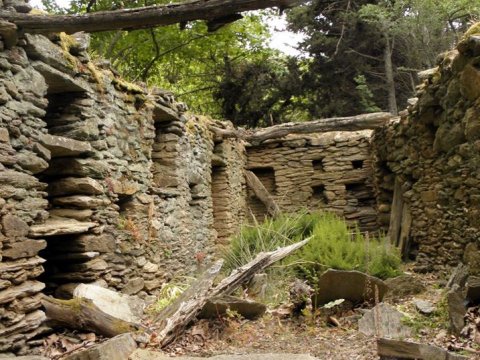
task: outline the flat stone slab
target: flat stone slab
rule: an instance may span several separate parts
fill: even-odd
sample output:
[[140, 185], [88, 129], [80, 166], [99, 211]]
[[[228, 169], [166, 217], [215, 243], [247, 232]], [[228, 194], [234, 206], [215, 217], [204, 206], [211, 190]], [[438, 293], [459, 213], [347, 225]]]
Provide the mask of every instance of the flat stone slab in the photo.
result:
[[69, 157], [76, 156], [92, 151], [92, 147], [89, 143], [69, 138], [47, 134], [42, 134], [39, 138], [39, 142], [46, 148], [50, 151], [52, 158], [59, 157]]
[[82, 178], [69, 177], [54, 181], [50, 182], [47, 188], [47, 191], [50, 196], [55, 196], [74, 195], [78, 194], [89, 195], [98, 195], [103, 193], [103, 187], [98, 181], [88, 177]]
[[137, 348], [137, 344], [130, 333], [119, 335], [104, 342], [82, 351], [68, 355], [62, 358], [66, 360], [127, 360], [132, 352]]
[[78, 79], [75, 79], [71, 76], [63, 72], [58, 70], [51, 66], [43, 62], [39, 61], [36, 61], [32, 63], [35, 70], [36, 70], [44, 77], [46, 82], [48, 85], [48, 93], [53, 94], [69, 92], [88, 92], [90, 89], [86, 83]]
[[343, 299], [348, 300], [354, 303], [361, 303], [367, 301], [372, 303], [376, 301], [376, 293], [378, 293], [378, 300], [381, 301], [388, 290], [387, 286], [382, 280], [358, 271], [346, 271], [329, 269], [320, 276], [317, 285], [317, 290], [312, 299], [312, 303], [316, 305], [321, 305], [339, 299]]
[[[277, 354], [256, 354], [234, 355], [219, 355], [211, 357], [197, 357], [181, 356], [175, 357], [175, 359], [186, 360], [203, 360], [207, 359], [212, 360], [288, 360], [319, 360], [311, 355], [303, 354], [293, 354], [279, 353]], [[130, 357], [131, 360], [172, 360], [173, 358], [164, 354], [157, 352], [141, 349], [137, 349]]]
[[81, 222], [74, 219], [57, 217], [53, 217], [48, 219], [44, 224], [36, 225], [31, 226], [30, 231], [30, 236], [35, 237], [55, 236], [60, 235], [65, 235], [85, 233], [90, 229], [98, 225], [94, 222]]
[[359, 331], [368, 336], [375, 336], [375, 335], [386, 338], [397, 339], [402, 339], [411, 335], [411, 329], [407, 326], [402, 324], [402, 320], [405, 315], [386, 303], [380, 303], [372, 309], [365, 313], [363, 317], [359, 321]]

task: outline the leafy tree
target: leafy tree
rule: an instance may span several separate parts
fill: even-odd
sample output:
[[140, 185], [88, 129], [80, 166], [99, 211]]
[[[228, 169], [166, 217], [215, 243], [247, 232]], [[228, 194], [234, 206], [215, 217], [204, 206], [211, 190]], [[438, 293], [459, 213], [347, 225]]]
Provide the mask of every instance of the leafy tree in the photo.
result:
[[[434, 66], [437, 54], [449, 49], [469, 22], [480, 13], [480, 5], [477, 0], [345, 0], [334, 1], [313, 0], [306, 5], [291, 11], [289, 18], [291, 30], [306, 33], [306, 39], [301, 45], [302, 49], [311, 55], [312, 60], [304, 77], [309, 80], [311, 96], [310, 105], [317, 104], [309, 110], [318, 116], [346, 115], [374, 109], [378, 107], [396, 113], [398, 107], [404, 107], [408, 98], [412, 94], [417, 81], [416, 72]], [[365, 87], [373, 94], [369, 102], [365, 103]], [[355, 79], [364, 79], [360, 88]]]

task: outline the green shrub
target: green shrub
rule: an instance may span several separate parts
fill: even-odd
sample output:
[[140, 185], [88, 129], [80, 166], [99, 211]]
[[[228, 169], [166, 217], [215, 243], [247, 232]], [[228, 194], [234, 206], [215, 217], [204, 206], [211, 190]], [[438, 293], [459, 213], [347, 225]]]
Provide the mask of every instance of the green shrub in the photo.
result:
[[253, 226], [245, 226], [238, 235], [233, 238], [230, 245], [225, 254], [225, 269], [231, 270], [246, 263], [252, 259], [260, 252], [274, 250], [311, 236], [309, 243], [284, 260], [279, 266], [295, 272], [297, 276], [303, 277], [313, 283], [320, 273], [329, 268], [344, 270], [359, 270], [381, 278], [386, 278], [398, 275], [401, 262], [397, 249], [389, 245], [383, 237], [376, 238], [363, 235], [358, 228], [350, 228], [343, 219], [334, 214], [325, 212], [317, 213], [303, 213], [295, 215], [283, 215], [274, 219], [267, 219], [264, 223]]

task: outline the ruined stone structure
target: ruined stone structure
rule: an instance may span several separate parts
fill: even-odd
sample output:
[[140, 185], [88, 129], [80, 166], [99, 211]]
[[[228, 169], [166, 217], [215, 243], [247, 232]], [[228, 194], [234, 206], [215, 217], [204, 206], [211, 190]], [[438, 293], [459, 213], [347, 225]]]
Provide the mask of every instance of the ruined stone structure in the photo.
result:
[[478, 247], [480, 238], [480, 59], [480, 34], [472, 33], [460, 42], [457, 48], [443, 55], [439, 61], [438, 67], [423, 74], [426, 78], [418, 88], [417, 98], [412, 99], [412, 104], [400, 119], [377, 131], [374, 138], [376, 153], [376, 182], [378, 190], [379, 209], [384, 220], [388, 215], [395, 188], [397, 204], [403, 203], [403, 209], [392, 216], [399, 219], [398, 232], [407, 229], [412, 251], [416, 254], [417, 270], [428, 271], [440, 269], [446, 265], [455, 265], [464, 260], [471, 265], [471, 270], [477, 273], [480, 268]]
[[41, 293], [62, 295], [69, 284], [83, 282], [97, 284], [146, 299], [151, 298], [165, 282], [178, 275], [192, 274], [217, 255], [218, 251], [250, 216], [260, 220], [268, 213], [265, 205], [247, 186], [245, 170], [253, 171], [282, 212], [294, 212], [304, 209], [333, 211], [358, 224], [362, 230], [373, 231], [397, 221], [396, 232], [407, 239], [418, 255], [419, 269], [430, 270], [442, 264], [454, 265], [460, 261], [466, 248], [467, 261], [477, 262], [480, 220], [480, 100], [479, 39], [475, 36], [462, 42], [458, 49], [448, 54], [420, 88], [418, 101], [403, 117], [376, 131], [333, 132], [286, 136], [250, 144], [240, 137], [218, 135], [236, 133], [231, 124], [192, 115], [166, 91], [148, 89], [125, 82], [105, 63], [92, 61], [87, 54], [88, 38], [85, 34], [26, 35], [0, 52], [0, 269], [0, 350], [23, 354], [40, 344], [39, 339], [47, 329], [40, 301]]
[[[376, 203], [373, 182], [372, 160], [370, 142], [372, 130], [350, 132], [331, 132], [308, 135], [289, 135], [283, 138], [270, 140], [265, 144], [247, 147], [247, 166], [262, 182], [283, 212], [295, 212], [303, 209], [332, 211], [344, 217], [348, 220], [357, 222], [361, 229], [371, 231], [377, 229]], [[254, 217], [260, 220], [268, 214], [265, 206], [249, 189], [248, 194], [248, 204]]]
[[108, 69], [92, 63], [86, 52], [87, 40], [83, 34], [75, 38], [62, 34], [49, 39], [43, 35], [27, 35], [15, 46], [0, 53], [0, 103], [0, 212], [1, 216], [0, 255], [0, 351], [26, 352], [30, 340], [42, 333], [44, 316], [40, 309], [40, 292], [51, 293], [70, 283], [93, 282], [130, 294], [147, 297], [173, 276], [194, 272], [201, 263], [210, 260], [215, 250], [216, 230], [225, 238], [237, 229], [245, 212], [243, 204], [244, 181], [241, 176], [245, 161], [243, 145], [235, 140], [214, 140], [208, 129], [209, 120], [185, 114], [185, 106], [175, 102], [171, 94], [159, 91], [150, 92], [120, 79]]

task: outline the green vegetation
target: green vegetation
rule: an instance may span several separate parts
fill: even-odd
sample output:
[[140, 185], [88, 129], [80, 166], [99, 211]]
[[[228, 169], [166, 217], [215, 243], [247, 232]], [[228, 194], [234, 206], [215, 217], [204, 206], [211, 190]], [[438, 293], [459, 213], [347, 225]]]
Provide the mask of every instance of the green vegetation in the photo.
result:
[[[313, 0], [287, 11], [288, 29], [305, 35], [299, 46], [304, 56], [292, 57], [270, 48], [268, 23], [279, 15], [271, 11], [246, 13], [244, 18], [210, 33], [205, 22], [198, 21], [146, 30], [105, 32], [92, 34], [91, 55], [108, 59], [127, 81], [140, 81], [172, 91], [178, 100], [185, 102], [194, 113], [229, 119], [235, 124], [250, 127], [266, 126], [287, 121], [305, 121], [310, 119], [350, 115], [381, 110], [395, 111], [405, 107], [419, 81], [417, 72], [436, 66], [437, 55], [452, 48], [466, 30], [480, 15], [480, 3], [476, 0], [338, 0], [331, 2]], [[157, 0], [125, 3], [121, 0], [72, 0], [68, 9], [59, 8], [54, 0], [42, 0], [48, 12], [82, 14], [82, 13], [184, 1]]]
[[[449, 314], [447, 297], [445, 293], [441, 299], [436, 305], [436, 309], [432, 314], [426, 315], [422, 314], [415, 310], [412, 313], [415, 315], [406, 315], [402, 320], [403, 323], [411, 328], [416, 336], [420, 337], [422, 330], [428, 329], [432, 329], [437, 332], [441, 330], [448, 330], [450, 326]], [[401, 311], [405, 310], [400, 308]]]
[[301, 240], [310, 236], [310, 242], [287, 258], [279, 265], [283, 274], [287, 270], [314, 283], [319, 274], [329, 268], [345, 270], [359, 270], [384, 279], [399, 275], [401, 261], [396, 249], [388, 245], [384, 238], [377, 238], [362, 234], [357, 227], [352, 228], [348, 226], [344, 220], [334, 214], [323, 212], [321, 213], [304, 213], [297, 215], [283, 215], [275, 219], [267, 219], [264, 223], [244, 227], [238, 236], [233, 238], [230, 245], [225, 254], [225, 269], [230, 270], [246, 263], [255, 257], [259, 252], [272, 250]]

